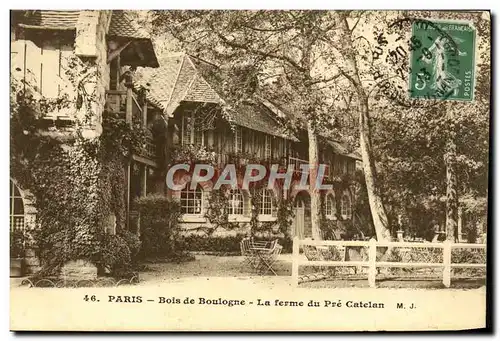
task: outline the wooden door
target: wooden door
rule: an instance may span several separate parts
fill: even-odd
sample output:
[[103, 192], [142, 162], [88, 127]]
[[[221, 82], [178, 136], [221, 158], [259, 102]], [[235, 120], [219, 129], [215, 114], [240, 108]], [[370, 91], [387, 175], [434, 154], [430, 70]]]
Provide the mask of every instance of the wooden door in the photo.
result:
[[304, 239], [305, 214], [305, 208], [304, 204], [302, 200], [298, 200], [295, 209], [294, 229], [293, 234], [294, 237], [298, 235], [299, 239]]

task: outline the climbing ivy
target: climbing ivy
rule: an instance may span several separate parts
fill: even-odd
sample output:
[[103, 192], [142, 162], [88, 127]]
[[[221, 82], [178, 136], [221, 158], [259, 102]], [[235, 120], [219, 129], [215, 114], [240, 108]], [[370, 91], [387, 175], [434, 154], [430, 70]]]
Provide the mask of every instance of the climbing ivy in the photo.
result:
[[209, 234], [213, 233], [217, 228], [223, 228], [229, 230], [237, 228], [240, 225], [236, 222], [229, 222], [229, 204], [228, 192], [225, 187], [221, 187], [220, 189], [211, 191], [208, 197], [208, 207], [206, 211], [205, 216], [213, 226]]

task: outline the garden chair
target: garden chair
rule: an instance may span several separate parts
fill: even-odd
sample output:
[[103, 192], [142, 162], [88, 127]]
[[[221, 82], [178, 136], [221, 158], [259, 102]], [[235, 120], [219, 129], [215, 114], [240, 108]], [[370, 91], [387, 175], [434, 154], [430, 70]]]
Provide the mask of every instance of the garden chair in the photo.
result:
[[251, 246], [251, 249], [265, 249], [269, 247], [269, 241], [257, 241], [253, 239], [252, 238], [250, 242]]
[[277, 274], [273, 267], [282, 251], [283, 247], [277, 243], [277, 240], [271, 243], [272, 247], [268, 252], [261, 252], [259, 255], [260, 261], [258, 267], [260, 274], [264, 275], [268, 273], [268, 272], [272, 272], [276, 277]]
[[247, 266], [248, 265], [255, 267], [255, 256], [252, 251], [251, 248], [251, 241], [249, 238], [245, 238], [241, 240], [240, 244], [241, 254], [244, 258], [243, 263], [243, 265]]

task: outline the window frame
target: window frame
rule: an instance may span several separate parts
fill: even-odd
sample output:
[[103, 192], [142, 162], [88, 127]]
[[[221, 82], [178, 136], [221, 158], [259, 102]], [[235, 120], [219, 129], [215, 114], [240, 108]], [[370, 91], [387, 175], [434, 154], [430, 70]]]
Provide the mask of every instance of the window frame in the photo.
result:
[[[205, 140], [205, 134], [203, 130], [197, 131], [196, 128], [196, 124], [197, 118], [194, 111], [187, 111], [182, 115], [181, 126], [181, 145], [183, 146], [192, 145], [196, 145], [205, 146], [206, 141]], [[201, 138], [201, 144], [197, 144], [197, 137], [198, 133]], [[189, 143], [187, 143], [186, 139], [188, 133], [189, 135]], [[189, 120], [189, 123], [186, 122]]]
[[[352, 218], [352, 201], [350, 193], [346, 192], [345, 191], [342, 195], [341, 200], [341, 215], [344, 220], [347, 220]], [[346, 202], [345, 198], [347, 198], [348, 207], [347, 205], [346, 207]]]
[[[190, 181], [180, 192], [179, 197], [180, 201], [181, 215], [184, 217], [203, 217], [205, 210], [205, 192], [202, 187], [198, 184], [196, 188], [193, 190], [190, 189]], [[191, 201], [196, 202], [196, 199], [200, 201], [200, 206], [199, 211], [200, 212], [196, 213], [196, 205], [189, 206], [191, 205], [184, 205], [184, 202], [188, 202]], [[195, 208], [193, 213], [188, 212], [184, 212], [184, 208], [189, 210], [189, 208]], [[196, 197], [198, 192], [200, 196], [199, 199]], [[187, 195], [188, 197], [184, 198], [183, 199], [183, 195]], [[188, 195], [193, 195], [192, 198]]]
[[[229, 217], [233, 218], [236, 217], [243, 217], [245, 212], [245, 197], [241, 190], [239, 189], [229, 189], [228, 194], [228, 200], [229, 204], [228, 206], [229, 214], [228, 212]], [[234, 196], [238, 196], [242, 199], [240, 200], [241, 204], [241, 213], [239, 213], [239, 206], [238, 209], [238, 213], [235, 213], [235, 206], [233, 205], [234, 201], [233, 198]]]
[[[329, 193], [326, 195], [325, 202], [325, 216], [330, 219], [333, 220], [337, 220], [337, 214], [336, 216], [337, 211], [336, 206], [335, 196], [333, 193]], [[331, 211], [329, 213], [329, 207]]]
[[[21, 230], [25, 230], [26, 226], [26, 214], [24, 198], [22, 196], [20, 188], [15, 184], [15, 182], [10, 179], [10, 194], [9, 198], [10, 206], [9, 214], [10, 222], [10, 231], [13, 232], [16, 228], [15, 222], [16, 218], [22, 218], [22, 225]], [[16, 199], [21, 201], [22, 207], [22, 213], [16, 213], [15, 206]], [[19, 194], [20, 195], [16, 195], [16, 189]]]
[[[263, 189], [260, 193], [259, 220], [274, 220], [277, 218], [276, 215], [276, 208], [274, 203], [274, 199], [275, 193], [270, 189]], [[263, 213], [267, 211], [268, 209], [270, 213]], [[269, 204], [268, 208], [266, 205]], [[265, 200], [267, 199], [268, 201]]]

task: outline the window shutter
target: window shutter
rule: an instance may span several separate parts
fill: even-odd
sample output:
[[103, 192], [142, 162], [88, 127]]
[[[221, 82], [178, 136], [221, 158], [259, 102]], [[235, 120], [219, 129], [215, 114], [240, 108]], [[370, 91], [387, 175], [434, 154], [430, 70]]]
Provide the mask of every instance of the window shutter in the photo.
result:
[[22, 74], [24, 75], [25, 67], [24, 61], [25, 55], [25, 42], [24, 40], [20, 40], [11, 43], [11, 70], [13, 70], [19, 74], [15, 75], [20, 78], [21, 73]]
[[249, 130], [245, 130], [245, 134], [243, 136], [244, 142], [243, 140], [244, 148], [245, 152], [249, 154], [253, 154], [254, 150], [254, 136], [253, 131]]
[[25, 41], [26, 45], [25, 53], [26, 59], [26, 63], [25, 78], [27, 82], [32, 84], [36, 86], [37, 91], [41, 91], [41, 77], [42, 61], [41, 48], [37, 46], [34, 42], [30, 41]]
[[41, 92], [43, 96], [49, 99], [54, 99], [59, 96], [60, 62], [60, 49], [53, 45], [58, 45], [58, 43], [48, 41], [44, 41], [42, 46], [41, 53]]
[[264, 139], [262, 138], [262, 134], [255, 132], [254, 135], [254, 143], [255, 155], [258, 157], [262, 158], [263, 156], [263, 151]]

